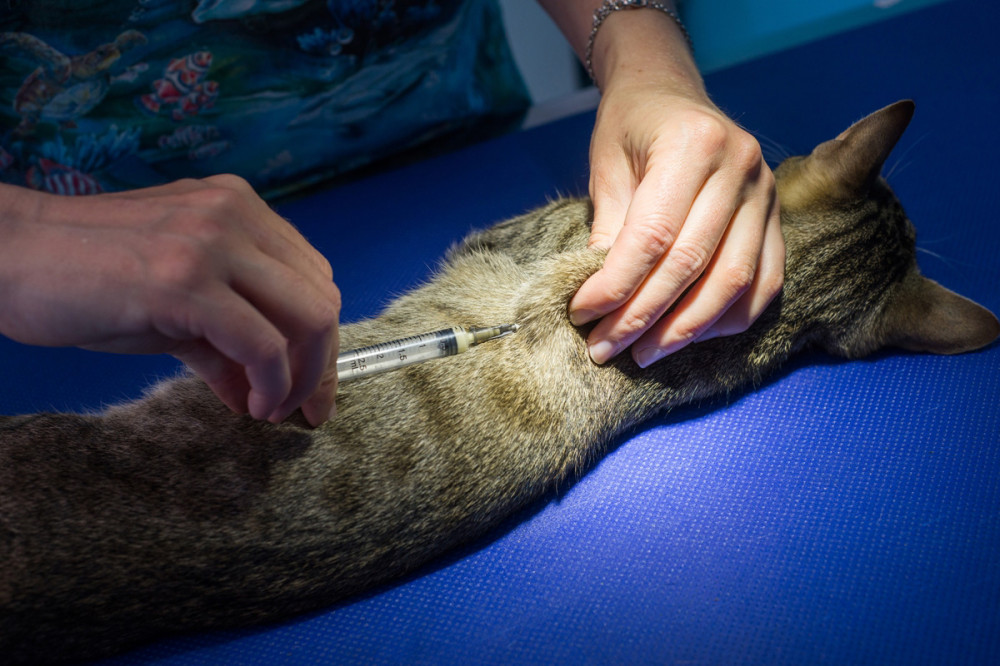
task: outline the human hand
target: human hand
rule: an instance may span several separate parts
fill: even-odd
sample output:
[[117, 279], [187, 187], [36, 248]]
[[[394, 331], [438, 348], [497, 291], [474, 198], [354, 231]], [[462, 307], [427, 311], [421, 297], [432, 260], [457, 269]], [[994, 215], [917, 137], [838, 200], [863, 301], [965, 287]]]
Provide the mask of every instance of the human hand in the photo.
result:
[[[603, 268], [585, 282], [569, 304], [571, 320], [578, 325], [601, 318], [589, 335], [588, 346], [594, 362], [604, 363], [631, 344], [633, 357], [642, 368], [688, 344], [746, 330], [780, 290], [783, 281], [784, 247], [773, 175], [763, 159], [758, 142], [709, 102], [693, 64], [667, 60], [664, 68], [631, 67], [626, 56], [604, 71], [615, 73], [607, 77], [591, 143], [591, 194], [595, 209], [590, 245], [609, 249]], [[639, 12], [619, 12], [626, 16], [609, 18], [603, 30], [609, 31], [604, 56], [613, 48], [616, 29], [621, 30]]]
[[169, 353], [186, 363], [233, 410], [278, 423], [300, 406], [307, 421], [315, 427], [329, 418], [334, 407], [340, 299], [329, 263], [287, 222], [271, 210], [242, 178], [218, 175], [201, 180], [185, 180], [158, 187], [72, 199], [7, 187], [2, 192], [20, 202], [2, 221], [6, 238], [0, 253], [0, 333], [29, 344], [68, 346], [122, 353]]

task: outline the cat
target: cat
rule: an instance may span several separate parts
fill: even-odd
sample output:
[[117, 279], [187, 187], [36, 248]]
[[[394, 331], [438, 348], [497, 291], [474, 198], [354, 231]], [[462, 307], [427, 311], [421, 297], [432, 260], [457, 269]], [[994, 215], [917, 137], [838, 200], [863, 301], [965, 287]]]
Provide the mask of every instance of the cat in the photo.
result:
[[912, 116], [913, 103], [902, 100], [861, 120], [807, 156], [787, 158], [775, 171], [787, 252], [783, 291], [747, 332], [691, 345], [642, 371], [626, 353], [601, 367], [588, 360], [584, 329], [574, 328], [567, 316], [568, 299], [602, 263], [603, 253], [586, 248], [593, 208], [586, 199], [563, 199], [465, 238], [426, 284], [400, 297], [376, 318], [343, 327], [341, 345], [352, 348], [458, 323], [474, 327], [516, 321], [521, 330], [462, 355], [352, 382], [339, 388], [337, 418], [317, 429], [307, 429], [304, 420], [274, 425], [229, 412], [195, 376], [183, 376], [157, 385], [144, 398], [91, 415], [51, 414], [0, 417], [0, 655], [14, 662], [60, 661], [108, 655], [167, 634], [269, 621], [325, 606], [401, 576], [446, 551], [484, 534], [561, 482], [581, 474], [622, 431], [679, 405], [758, 384], [792, 354], [808, 347], [851, 359], [885, 347], [950, 354], [981, 348], [1000, 336], [1000, 323], [989, 311], [919, 275], [913, 227], [879, 171]]

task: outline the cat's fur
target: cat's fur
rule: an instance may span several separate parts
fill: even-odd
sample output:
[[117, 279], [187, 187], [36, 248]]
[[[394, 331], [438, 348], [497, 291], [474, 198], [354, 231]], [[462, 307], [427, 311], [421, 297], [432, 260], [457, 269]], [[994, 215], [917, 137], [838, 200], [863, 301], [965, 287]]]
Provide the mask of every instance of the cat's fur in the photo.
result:
[[467, 238], [426, 285], [394, 301], [381, 316], [342, 328], [342, 346], [351, 348], [457, 323], [475, 326], [517, 321], [520, 332], [456, 357], [346, 384], [339, 390], [337, 418], [318, 429], [262, 423], [228, 412], [196, 378], [182, 378], [159, 385], [144, 399], [93, 415], [41, 414], [0, 419], [0, 656], [27, 662], [104, 655], [167, 633], [266, 621], [326, 605], [394, 578], [487, 531], [560, 481], [584, 469], [621, 430], [683, 403], [755, 384], [800, 348], [814, 347], [852, 358], [889, 345], [946, 354], [985, 346], [1000, 334], [1000, 323], [984, 309], [918, 275], [913, 228], [886, 183], [878, 175], [885, 158], [909, 122], [913, 103], [901, 101], [866, 118], [804, 158], [790, 158], [777, 171], [788, 257], [784, 292], [745, 334], [695, 344], [641, 371], [625, 353], [606, 366], [595, 366], [586, 355], [585, 334], [567, 321], [567, 300], [601, 264], [602, 254], [586, 248], [592, 211], [587, 200], [562, 200]]

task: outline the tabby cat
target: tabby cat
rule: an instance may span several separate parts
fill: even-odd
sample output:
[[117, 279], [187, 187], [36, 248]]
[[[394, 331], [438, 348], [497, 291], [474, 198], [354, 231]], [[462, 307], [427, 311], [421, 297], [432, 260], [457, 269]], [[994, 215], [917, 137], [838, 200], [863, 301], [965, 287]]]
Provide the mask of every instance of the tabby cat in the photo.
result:
[[679, 405], [758, 383], [796, 351], [809, 347], [853, 358], [887, 346], [949, 354], [983, 347], [1000, 335], [1000, 322], [987, 310], [920, 276], [915, 262], [915, 231], [879, 171], [910, 119], [914, 105], [906, 100], [877, 111], [804, 157], [789, 158], [776, 171], [788, 255], [784, 291], [745, 334], [699, 342], [641, 371], [625, 353], [604, 367], [588, 360], [584, 334], [567, 319], [567, 300], [602, 263], [602, 253], [586, 249], [592, 210], [587, 200], [562, 200], [464, 239], [427, 284], [396, 300], [377, 318], [347, 326], [341, 331], [344, 349], [457, 323], [475, 327], [517, 321], [521, 331], [459, 356], [353, 382], [340, 388], [337, 418], [314, 431], [293, 422], [275, 426], [230, 413], [198, 379], [188, 376], [161, 383], [142, 399], [92, 415], [46, 414], [0, 418], [0, 656], [17, 662], [76, 659], [113, 653], [164, 634], [269, 621], [326, 605], [395, 578], [488, 530], [568, 477], [581, 473], [622, 430]]

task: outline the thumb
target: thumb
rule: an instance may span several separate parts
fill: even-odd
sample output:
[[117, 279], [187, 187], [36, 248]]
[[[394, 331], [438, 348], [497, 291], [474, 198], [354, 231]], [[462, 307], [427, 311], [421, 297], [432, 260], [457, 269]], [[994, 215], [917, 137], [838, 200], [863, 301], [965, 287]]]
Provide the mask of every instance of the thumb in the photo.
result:
[[[621, 165], [616, 175], [610, 175], [596, 163], [592, 167], [590, 191], [594, 211], [594, 215], [588, 247], [598, 249], [608, 249], [612, 246], [623, 226], [635, 187], [630, 185], [631, 180], [627, 166]], [[625, 174], [620, 173], [624, 170]]]
[[[596, 163], [592, 167], [590, 190], [594, 213], [588, 244], [588, 248], [608, 250], [614, 244], [623, 228], [634, 190], [627, 165], [621, 164], [615, 176], [611, 176]], [[594, 320], [614, 309], [617, 303], [606, 295], [606, 289], [601, 286], [604, 281], [599, 269], [595, 274], [588, 278], [570, 301], [568, 310], [571, 320], [578, 325]]]

